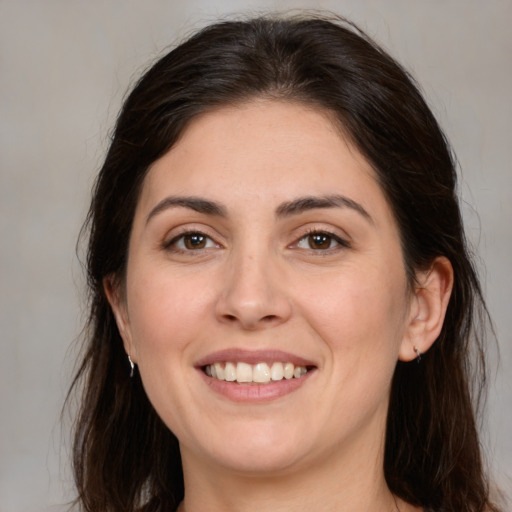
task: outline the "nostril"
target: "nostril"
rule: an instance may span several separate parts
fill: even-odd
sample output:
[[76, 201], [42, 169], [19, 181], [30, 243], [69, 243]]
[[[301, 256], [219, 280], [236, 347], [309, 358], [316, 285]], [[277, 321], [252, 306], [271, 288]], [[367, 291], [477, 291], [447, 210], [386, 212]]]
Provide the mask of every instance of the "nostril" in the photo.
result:
[[[267, 315], [260, 318], [254, 319], [250, 321], [242, 320], [242, 323], [249, 325], [254, 323], [255, 325], [259, 322], [266, 324], [276, 321], [280, 317], [277, 315]], [[229, 314], [223, 314], [223, 318], [230, 323], [238, 322], [241, 319], [237, 315]]]

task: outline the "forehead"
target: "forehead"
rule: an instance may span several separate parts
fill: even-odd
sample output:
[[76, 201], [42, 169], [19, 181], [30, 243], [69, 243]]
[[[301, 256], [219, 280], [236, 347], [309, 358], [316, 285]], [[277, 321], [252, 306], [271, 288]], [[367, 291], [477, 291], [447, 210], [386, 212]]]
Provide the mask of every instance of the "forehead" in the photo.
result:
[[173, 148], [151, 166], [144, 183], [139, 206], [145, 211], [167, 195], [189, 195], [210, 197], [221, 202], [235, 202], [239, 198], [248, 207], [258, 204], [285, 201], [294, 196], [339, 194], [350, 195], [364, 204], [386, 203], [377, 181], [373, 168], [348, 139], [330, 114], [318, 108], [296, 103], [266, 100], [256, 100], [245, 104], [220, 108], [197, 117], [189, 125]]

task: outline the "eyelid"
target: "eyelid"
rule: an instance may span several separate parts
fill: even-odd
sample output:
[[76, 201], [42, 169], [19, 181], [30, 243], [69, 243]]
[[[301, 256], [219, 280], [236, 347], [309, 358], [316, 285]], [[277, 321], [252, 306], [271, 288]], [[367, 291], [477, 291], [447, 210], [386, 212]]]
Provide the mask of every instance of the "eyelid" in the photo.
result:
[[337, 247], [332, 247], [325, 249], [317, 249], [307, 248], [302, 250], [308, 251], [308, 250], [314, 253], [324, 253], [322, 254], [333, 252], [339, 250], [351, 248], [351, 242], [348, 236], [342, 235], [334, 229], [320, 226], [315, 227], [308, 227], [306, 231], [300, 234], [291, 245], [292, 248], [298, 248], [299, 243], [310, 236], [318, 234], [323, 234], [333, 239], [337, 243]]
[[193, 235], [195, 234], [203, 236], [213, 242], [216, 248], [221, 248], [224, 246], [216, 240], [218, 239], [211, 234], [210, 234], [208, 229], [200, 228], [196, 228], [193, 226], [183, 226], [174, 229], [165, 237], [161, 244], [163, 249], [169, 251], [192, 253], [212, 249], [212, 247], [207, 247], [195, 250], [176, 247], [176, 243], [181, 239], [188, 235]]
[[[302, 229], [296, 231], [296, 235], [293, 242], [287, 247], [292, 248], [298, 248], [306, 251], [308, 250], [315, 253], [328, 253], [343, 249], [351, 248], [352, 244], [349, 236], [344, 233], [340, 233], [341, 230], [331, 227], [316, 225], [303, 226]], [[219, 237], [210, 233], [211, 230], [206, 226], [197, 227], [193, 225], [183, 225], [175, 228], [169, 231], [161, 244], [162, 249], [171, 251], [173, 247], [176, 252], [184, 252], [188, 253], [199, 252], [215, 248], [211, 247], [200, 248], [196, 250], [175, 247], [175, 245], [179, 240], [187, 235], [197, 234], [203, 236], [212, 241], [216, 248], [223, 248], [224, 244], [218, 241]], [[323, 234], [333, 239], [338, 245], [325, 249], [313, 249], [299, 248], [298, 245], [303, 239], [316, 234]]]

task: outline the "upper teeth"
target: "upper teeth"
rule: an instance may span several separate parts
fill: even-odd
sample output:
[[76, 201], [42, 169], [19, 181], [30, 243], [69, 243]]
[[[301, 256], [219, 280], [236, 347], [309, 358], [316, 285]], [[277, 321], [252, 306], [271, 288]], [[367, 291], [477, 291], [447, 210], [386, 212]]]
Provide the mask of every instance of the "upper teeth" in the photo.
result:
[[231, 382], [246, 383], [268, 383], [271, 381], [278, 381], [283, 379], [299, 378], [308, 372], [306, 366], [296, 366], [292, 363], [275, 362], [270, 366], [264, 362], [258, 363], [254, 365], [242, 362], [235, 363], [231, 362], [216, 362], [205, 367], [205, 372], [210, 377]]

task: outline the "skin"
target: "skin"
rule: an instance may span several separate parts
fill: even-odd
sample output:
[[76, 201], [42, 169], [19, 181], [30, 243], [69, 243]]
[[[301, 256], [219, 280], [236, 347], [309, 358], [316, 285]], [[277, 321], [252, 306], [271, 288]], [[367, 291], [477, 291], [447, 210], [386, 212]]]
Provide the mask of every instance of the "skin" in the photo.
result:
[[[413, 361], [416, 348], [425, 353], [439, 334], [451, 289], [452, 271], [447, 259], [437, 258], [429, 271], [417, 274], [419, 286], [411, 287], [406, 279], [398, 228], [370, 165], [323, 112], [298, 104], [258, 100], [204, 114], [192, 122], [176, 145], [150, 167], [134, 217], [125, 282], [118, 289], [111, 278], [104, 283], [128, 354], [137, 363], [147, 394], [159, 415], [180, 441], [186, 494], [181, 510], [198, 511], [324, 510], [377, 512], [398, 510], [383, 476], [383, 444], [391, 381], [397, 360]], [[297, 390], [267, 401], [234, 401], [211, 388], [197, 364], [216, 351], [230, 349], [253, 351], [282, 350], [312, 362], [314, 368]], [[305, 197], [323, 198], [336, 195], [349, 200], [341, 205], [283, 212], [283, 205]], [[173, 204], [165, 198], [193, 197], [218, 204], [222, 215], [200, 212], [182, 204]], [[418, 510], [397, 499], [399, 511]], [[324, 234], [323, 244], [316, 244], [311, 232]], [[190, 233], [202, 233], [201, 243], [194, 245]]]

